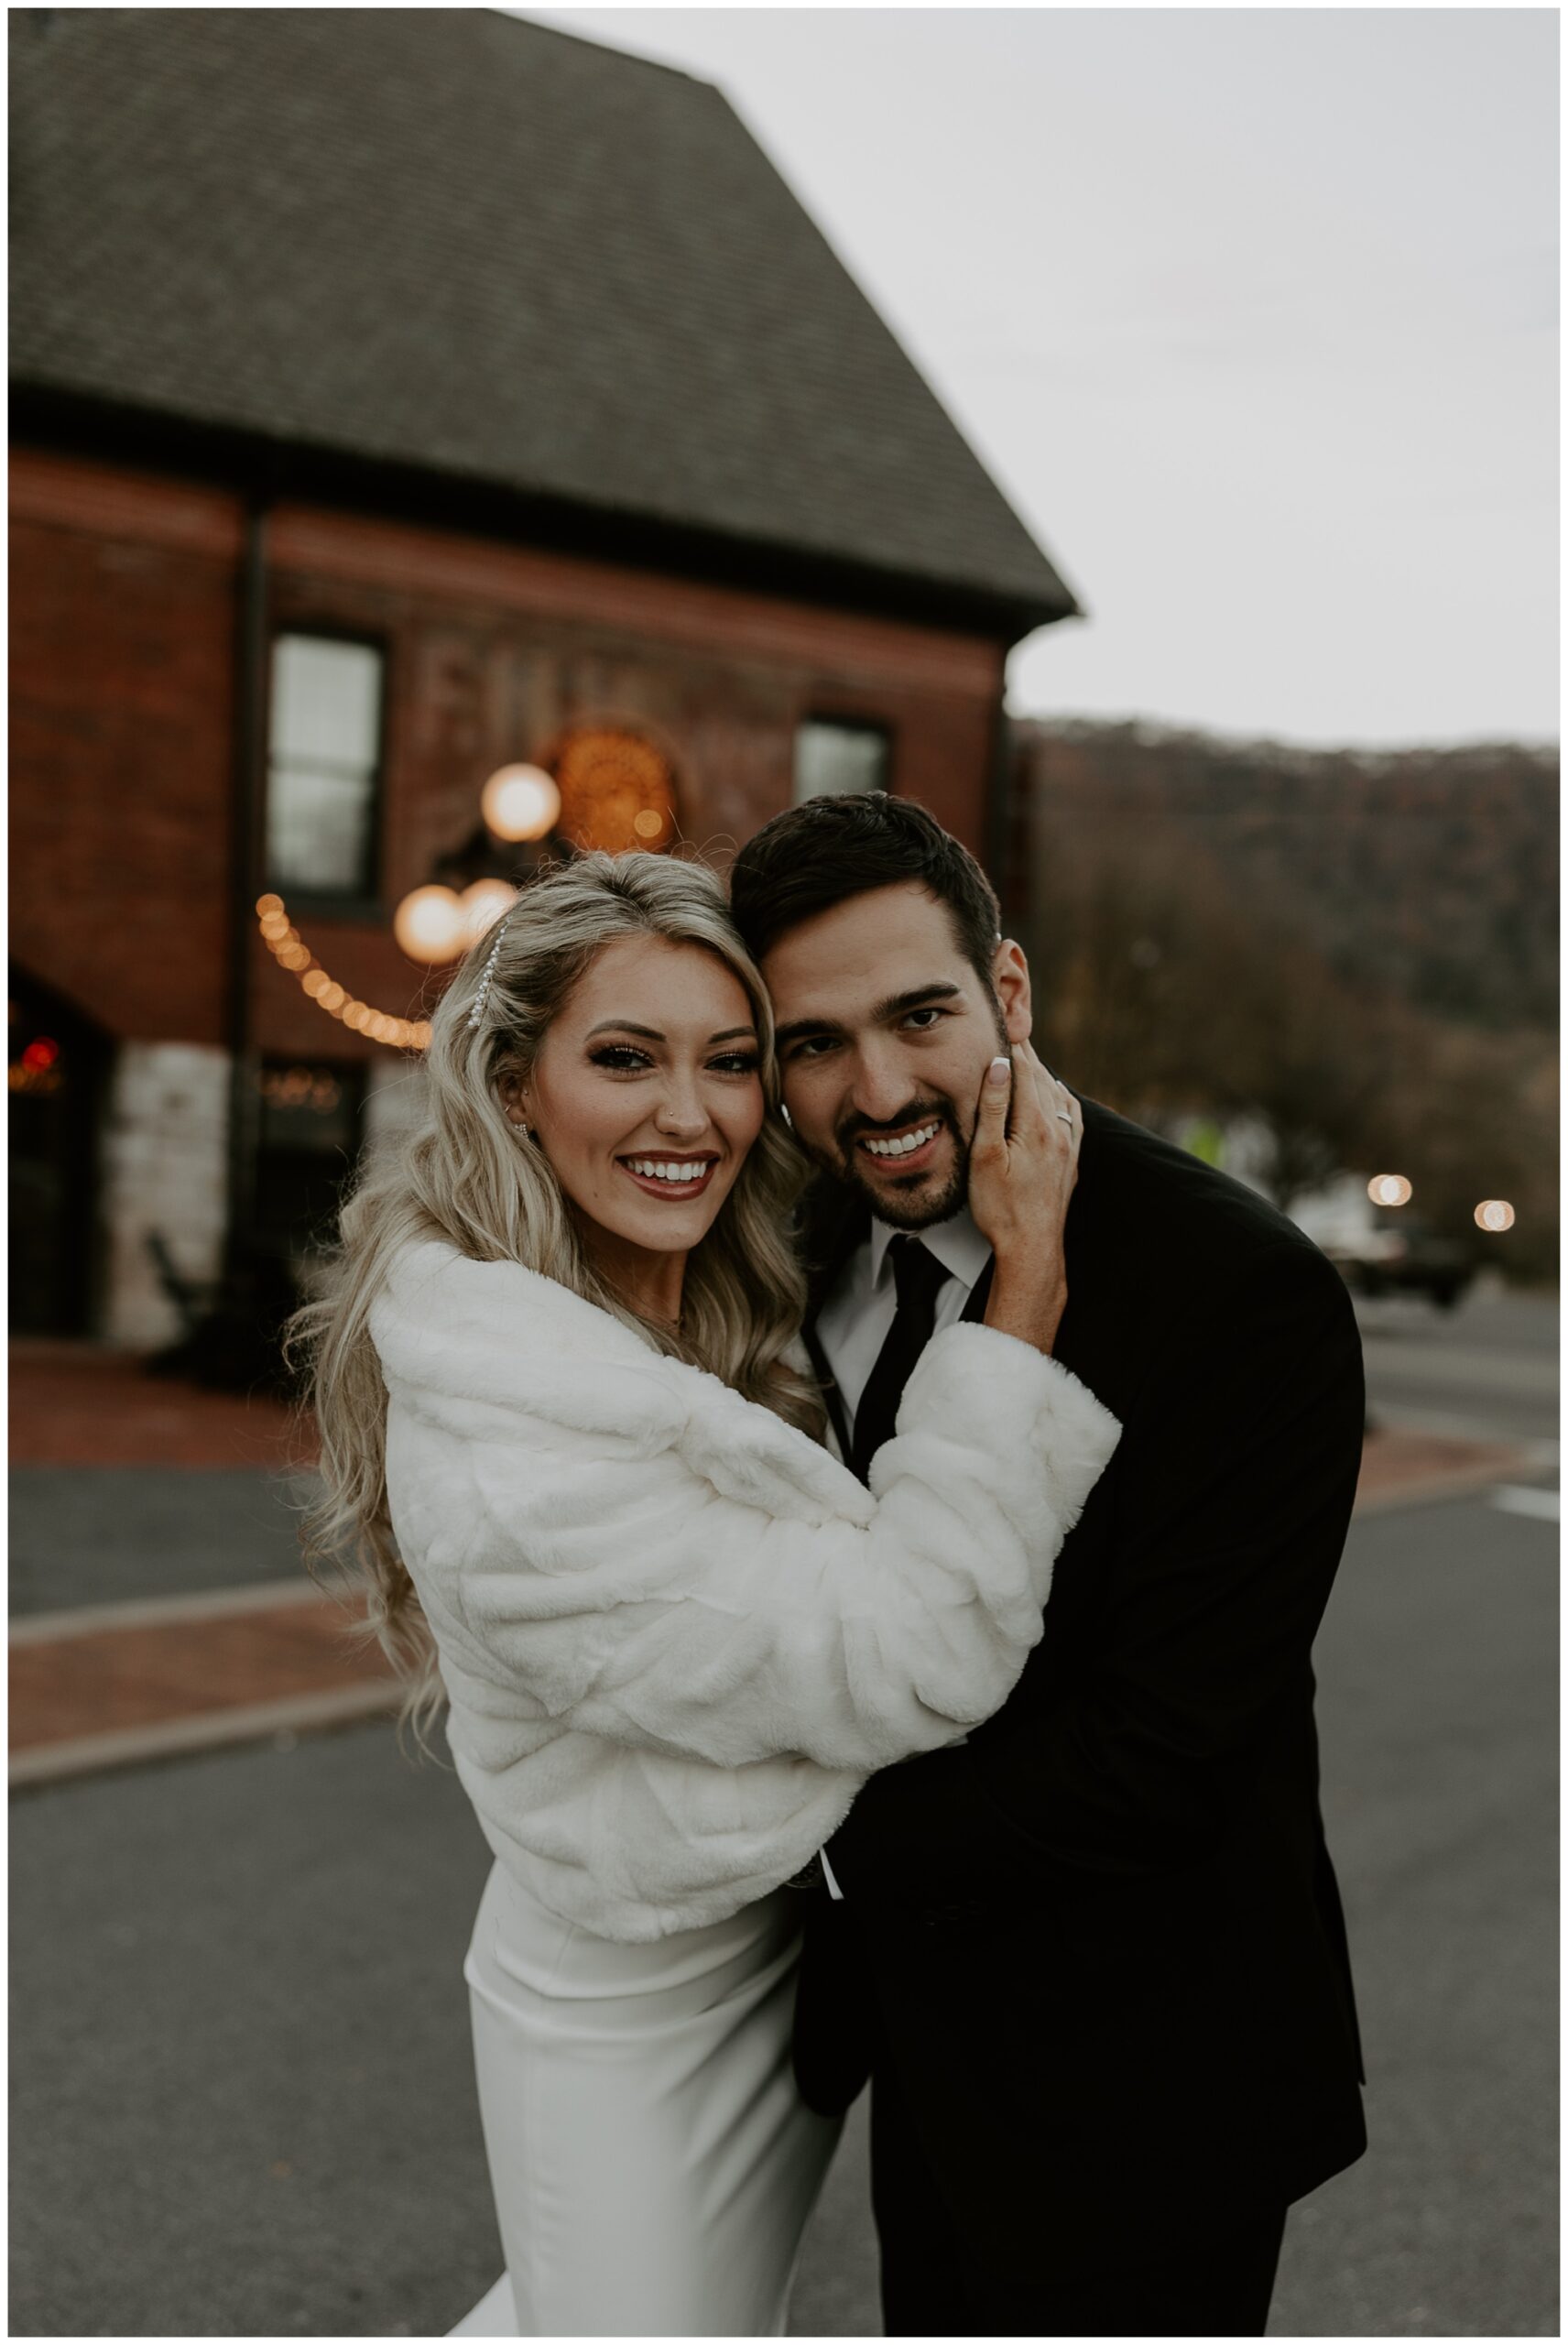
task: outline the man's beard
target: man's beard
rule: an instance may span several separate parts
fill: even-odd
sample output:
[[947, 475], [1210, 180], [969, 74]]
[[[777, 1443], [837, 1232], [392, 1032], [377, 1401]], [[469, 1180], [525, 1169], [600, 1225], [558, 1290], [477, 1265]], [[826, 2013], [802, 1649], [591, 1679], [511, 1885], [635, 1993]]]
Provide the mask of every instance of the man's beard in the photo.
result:
[[[880, 1124], [859, 1118], [851, 1118], [835, 1135], [835, 1151], [818, 1155], [818, 1162], [887, 1224], [900, 1229], [916, 1230], [932, 1227], [950, 1218], [963, 1209], [967, 1198], [970, 1144], [963, 1136], [951, 1098], [940, 1096], [912, 1101], [898, 1116]], [[950, 1175], [935, 1188], [927, 1173], [872, 1183], [860, 1171], [858, 1138], [898, 1129], [935, 1118], [941, 1121], [953, 1139], [953, 1161]]]

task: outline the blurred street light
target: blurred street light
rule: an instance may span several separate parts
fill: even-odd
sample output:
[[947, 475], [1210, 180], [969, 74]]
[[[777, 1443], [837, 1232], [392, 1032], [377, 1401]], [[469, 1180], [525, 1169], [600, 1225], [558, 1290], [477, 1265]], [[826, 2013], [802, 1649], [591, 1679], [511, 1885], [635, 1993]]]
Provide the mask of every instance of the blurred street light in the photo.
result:
[[1505, 1232], [1514, 1226], [1516, 1216], [1513, 1206], [1505, 1200], [1484, 1200], [1475, 1207], [1474, 1218], [1479, 1227], [1491, 1234]]
[[509, 842], [544, 838], [553, 828], [561, 811], [561, 795], [553, 778], [541, 768], [522, 762], [500, 767], [485, 784], [481, 798], [481, 813], [490, 834]]
[[1412, 1184], [1404, 1175], [1383, 1174], [1373, 1177], [1368, 1183], [1367, 1193], [1369, 1198], [1375, 1205], [1392, 1207], [1401, 1206], [1409, 1202], [1412, 1194]]
[[517, 900], [518, 890], [507, 881], [494, 878], [483, 878], [474, 882], [463, 891], [459, 903], [463, 922], [463, 944], [464, 949], [476, 943]]
[[397, 943], [410, 959], [436, 966], [457, 958], [468, 947], [467, 918], [455, 890], [437, 883], [415, 888], [397, 906], [393, 923]]

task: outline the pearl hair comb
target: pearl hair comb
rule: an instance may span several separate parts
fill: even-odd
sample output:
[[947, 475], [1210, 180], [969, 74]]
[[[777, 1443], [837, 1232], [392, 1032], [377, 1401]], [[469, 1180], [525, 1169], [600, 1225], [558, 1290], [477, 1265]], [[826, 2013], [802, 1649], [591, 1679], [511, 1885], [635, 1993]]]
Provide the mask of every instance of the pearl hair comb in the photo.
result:
[[476, 1030], [482, 1022], [503, 937], [513, 915], [509, 911], [500, 922], [483, 971], [477, 993], [467, 1022], [470, 1030]]

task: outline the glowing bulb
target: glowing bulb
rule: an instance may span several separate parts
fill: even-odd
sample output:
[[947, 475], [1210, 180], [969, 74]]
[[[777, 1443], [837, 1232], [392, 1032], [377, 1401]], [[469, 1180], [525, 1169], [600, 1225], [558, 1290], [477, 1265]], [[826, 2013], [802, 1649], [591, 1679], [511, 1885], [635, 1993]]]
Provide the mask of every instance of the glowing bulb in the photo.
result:
[[465, 918], [454, 890], [441, 885], [427, 885], [412, 890], [398, 905], [393, 923], [397, 943], [410, 959], [432, 965], [455, 960], [467, 946]]
[[495, 836], [515, 842], [543, 837], [553, 828], [561, 811], [561, 794], [552, 778], [539, 767], [525, 764], [511, 764], [495, 770], [485, 783], [481, 797], [481, 813], [487, 828]]
[[459, 901], [464, 923], [464, 943], [474, 944], [516, 901], [517, 892], [508, 882], [489, 877], [474, 882], [463, 890]]
[[1475, 1209], [1474, 1218], [1477, 1226], [1488, 1233], [1500, 1233], [1513, 1227], [1516, 1217], [1514, 1208], [1508, 1201], [1493, 1199], [1481, 1202]]
[[1367, 1193], [1369, 1199], [1376, 1205], [1392, 1207], [1401, 1206], [1409, 1202], [1412, 1194], [1412, 1183], [1403, 1175], [1385, 1174], [1373, 1177], [1368, 1183]]

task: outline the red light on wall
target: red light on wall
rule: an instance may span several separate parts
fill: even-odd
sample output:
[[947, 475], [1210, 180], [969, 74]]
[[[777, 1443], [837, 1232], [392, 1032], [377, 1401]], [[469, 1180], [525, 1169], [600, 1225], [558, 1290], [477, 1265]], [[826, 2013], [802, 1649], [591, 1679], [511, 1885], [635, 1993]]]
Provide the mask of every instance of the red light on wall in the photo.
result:
[[22, 1063], [28, 1068], [42, 1071], [52, 1067], [60, 1055], [60, 1045], [52, 1038], [39, 1037], [28, 1044], [21, 1054]]

